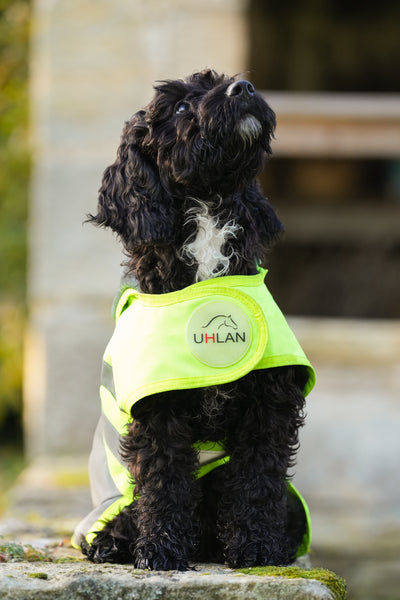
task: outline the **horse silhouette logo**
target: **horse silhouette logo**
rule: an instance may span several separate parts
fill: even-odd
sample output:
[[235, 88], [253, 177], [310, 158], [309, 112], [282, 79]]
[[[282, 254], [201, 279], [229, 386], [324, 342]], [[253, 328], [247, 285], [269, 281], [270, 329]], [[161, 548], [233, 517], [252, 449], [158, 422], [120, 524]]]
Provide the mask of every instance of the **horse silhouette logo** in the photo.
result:
[[222, 327], [233, 328], [231, 329], [238, 330], [238, 325], [233, 319], [231, 315], [218, 314], [213, 317], [207, 324], [202, 326], [203, 330], [207, 328], [212, 324], [218, 329]]

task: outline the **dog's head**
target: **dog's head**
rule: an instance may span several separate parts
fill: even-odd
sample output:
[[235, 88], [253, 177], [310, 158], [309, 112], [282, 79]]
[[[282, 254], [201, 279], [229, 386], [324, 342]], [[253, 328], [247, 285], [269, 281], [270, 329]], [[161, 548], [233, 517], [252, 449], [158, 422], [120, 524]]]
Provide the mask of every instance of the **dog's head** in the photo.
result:
[[227, 198], [239, 193], [252, 183], [262, 168], [264, 159], [271, 152], [270, 143], [275, 129], [275, 114], [250, 82], [219, 75], [211, 70], [205, 70], [182, 80], [164, 81], [155, 86], [155, 95], [145, 109], [138, 112], [125, 125], [115, 163], [105, 170], [100, 190], [98, 214], [91, 219], [99, 225], [110, 227], [119, 234], [128, 253], [144, 244], [172, 243], [183, 226], [185, 201], [190, 197], [204, 201], [216, 197]]
[[145, 111], [135, 116], [134, 121], [143, 123], [145, 135], [141, 144], [142, 150], [157, 166], [163, 185], [175, 194], [182, 194], [204, 199], [211, 195], [219, 194], [223, 196], [243, 189], [260, 171], [265, 153], [270, 153], [270, 141], [275, 125], [275, 115], [250, 82], [244, 80], [236, 81], [207, 70], [192, 76], [183, 81], [166, 81], [157, 86], [154, 98]]

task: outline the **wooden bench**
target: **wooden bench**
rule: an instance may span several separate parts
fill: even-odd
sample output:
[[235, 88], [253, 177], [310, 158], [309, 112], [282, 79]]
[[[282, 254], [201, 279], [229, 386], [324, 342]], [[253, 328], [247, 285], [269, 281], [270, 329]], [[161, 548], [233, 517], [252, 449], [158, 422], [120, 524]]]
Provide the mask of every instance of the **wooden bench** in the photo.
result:
[[273, 147], [274, 155], [284, 157], [303, 157], [400, 158], [400, 94], [293, 93], [264, 92], [265, 98], [277, 114], [277, 123], [276, 140]]

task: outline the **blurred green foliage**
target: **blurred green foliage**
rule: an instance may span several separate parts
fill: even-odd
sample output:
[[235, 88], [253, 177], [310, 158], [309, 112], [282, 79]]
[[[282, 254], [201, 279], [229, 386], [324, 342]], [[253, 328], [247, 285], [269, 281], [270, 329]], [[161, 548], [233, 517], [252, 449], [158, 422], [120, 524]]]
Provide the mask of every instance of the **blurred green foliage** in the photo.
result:
[[10, 499], [7, 495], [7, 491], [11, 488], [18, 476], [26, 465], [25, 455], [24, 457], [23, 449], [12, 442], [4, 444], [0, 444], [0, 519], [1, 516], [9, 506]]
[[17, 414], [21, 412], [22, 364], [22, 344], [25, 309], [25, 292], [27, 217], [29, 182], [30, 173], [28, 79], [30, 15], [30, 0], [0, 0], [0, 429], [9, 414]]

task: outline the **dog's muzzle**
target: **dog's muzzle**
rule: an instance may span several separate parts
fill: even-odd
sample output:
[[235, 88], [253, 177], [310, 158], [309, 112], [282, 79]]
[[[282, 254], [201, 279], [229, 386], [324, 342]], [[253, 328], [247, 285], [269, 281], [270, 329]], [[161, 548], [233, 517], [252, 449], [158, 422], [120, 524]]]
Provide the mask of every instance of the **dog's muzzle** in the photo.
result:
[[[262, 127], [260, 122], [253, 114], [246, 113], [238, 122], [235, 128], [237, 132], [244, 141], [251, 144], [254, 140], [258, 139], [262, 132]], [[227, 88], [226, 93], [227, 97], [235, 97], [239, 98], [247, 103], [255, 94], [255, 88], [248, 80], [240, 80], [233, 83]]]

